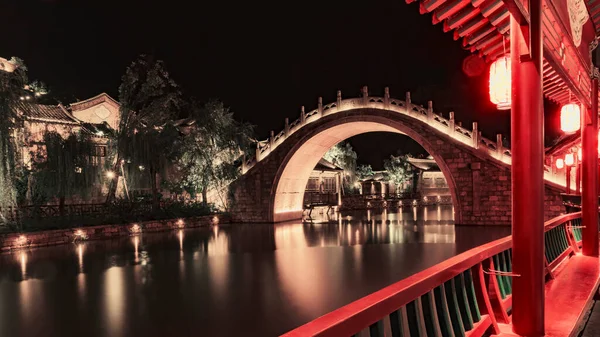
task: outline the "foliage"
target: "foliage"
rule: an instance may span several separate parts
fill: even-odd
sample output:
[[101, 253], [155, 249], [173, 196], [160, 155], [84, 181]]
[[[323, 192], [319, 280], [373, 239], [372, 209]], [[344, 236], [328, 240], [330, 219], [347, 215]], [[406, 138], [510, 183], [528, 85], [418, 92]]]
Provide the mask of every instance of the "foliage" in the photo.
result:
[[330, 148], [323, 157], [326, 160], [343, 169], [344, 184], [346, 189], [349, 189], [353, 186], [357, 179], [357, 153], [353, 149], [350, 143], [343, 141]]
[[390, 158], [385, 160], [384, 165], [386, 172], [387, 179], [398, 185], [408, 182], [412, 178], [413, 174], [412, 165], [408, 161], [408, 155], [400, 156], [395, 156], [391, 155]]
[[56, 132], [49, 132], [44, 135], [44, 143], [46, 147], [46, 153], [38, 154], [38, 158], [34, 160], [33, 170], [30, 179], [32, 179], [31, 188], [31, 199], [34, 204], [42, 204], [54, 198], [58, 198], [60, 205], [64, 205], [65, 199], [77, 196], [84, 198], [91, 196], [93, 188], [102, 182], [102, 168], [98, 162], [93, 162], [92, 156], [95, 145], [90, 136], [83, 134], [71, 134], [65, 140]]
[[359, 180], [363, 180], [368, 179], [374, 176], [374, 172], [371, 166], [372, 165], [359, 165], [356, 170], [356, 175]]
[[228, 186], [239, 174], [237, 159], [252, 145], [253, 127], [249, 124], [237, 122], [233, 117], [233, 113], [219, 101], [213, 100], [203, 105], [193, 102], [191, 108], [190, 127], [183, 139], [179, 164], [181, 174], [180, 187], [192, 194], [202, 193], [204, 203], [206, 204], [209, 190], [215, 191], [220, 204], [226, 205]]
[[[117, 154], [113, 170], [117, 176], [121, 174], [120, 165], [126, 161], [135, 169], [143, 171], [140, 167], [147, 169], [146, 176], [149, 180], [151, 186], [155, 207], [158, 202], [158, 193], [156, 183], [156, 176], [160, 173], [164, 173], [164, 165], [160, 165], [171, 155], [171, 146], [163, 147], [168, 138], [163, 132], [170, 131], [165, 125], [176, 118], [184, 103], [179, 87], [173, 80], [165, 68], [162, 61], [156, 61], [146, 55], [142, 55], [128, 67], [119, 88], [120, 114], [120, 123], [117, 132]], [[114, 199], [117, 179], [114, 179], [109, 191], [108, 201]]]
[[[22, 220], [23, 225], [22, 230], [29, 231], [60, 229], [76, 227], [101, 225], [112, 224], [127, 224], [142, 221], [172, 219], [191, 217], [215, 214], [215, 208], [212, 204], [174, 202], [166, 205], [162, 208], [154, 209], [146, 202], [130, 202], [121, 199], [107, 205], [103, 213], [97, 214], [67, 214], [56, 216], [44, 217], [41, 213], [41, 209], [34, 209], [30, 212], [30, 216]], [[8, 229], [15, 231], [20, 229], [13, 227]]]
[[[27, 69], [22, 60], [14, 57], [9, 61], [18, 67], [12, 72], [0, 71], [0, 206], [16, 206], [17, 194], [15, 187], [15, 177], [19, 177], [20, 173], [17, 166], [15, 157], [17, 145], [13, 137], [13, 132], [16, 126], [20, 125], [20, 119], [17, 113], [16, 107], [19, 102], [19, 98], [24, 87], [27, 82]], [[0, 213], [0, 223], [5, 221]]]

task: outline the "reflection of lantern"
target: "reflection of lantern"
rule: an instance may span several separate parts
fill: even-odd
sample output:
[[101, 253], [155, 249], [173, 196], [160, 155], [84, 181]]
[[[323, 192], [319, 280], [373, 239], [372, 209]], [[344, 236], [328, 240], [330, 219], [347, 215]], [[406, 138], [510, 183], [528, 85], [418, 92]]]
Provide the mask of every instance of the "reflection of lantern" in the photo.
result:
[[574, 163], [574, 158], [573, 153], [567, 153], [565, 157], [565, 164], [568, 166], [572, 166]]
[[496, 105], [498, 110], [505, 110], [510, 109], [511, 105], [511, 65], [509, 56], [506, 55], [499, 58], [492, 64], [490, 68], [489, 87], [490, 101]]
[[558, 169], [562, 169], [564, 166], [564, 160], [562, 158], [558, 158], [556, 161], [556, 166]]
[[578, 161], [582, 161], [582, 150], [580, 147], [577, 152]]
[[581, 118], [579, 105], [574, 103], [564, 105], [561, 109], [561, 113], [560, 117], [561, 125], [561, 130], [569, 133], [578, 131], [580, 128]]

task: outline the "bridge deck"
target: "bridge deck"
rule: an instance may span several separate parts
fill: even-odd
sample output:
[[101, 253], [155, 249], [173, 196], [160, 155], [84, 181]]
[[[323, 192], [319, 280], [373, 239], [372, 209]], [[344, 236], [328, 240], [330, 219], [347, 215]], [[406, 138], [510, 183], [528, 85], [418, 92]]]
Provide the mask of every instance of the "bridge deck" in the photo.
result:
[[[545, 314], [546, 337], [558, 337], [577, 336], [587, 313], [593, 304], [593, 298], [598, 289], [600, 281], [600, 266], [598, 258], [585, 256], [577, 254], [564, 263], [561, 270], [553, 279], [546, 283], [545, 290], [546, 301]], [[498, 336], [505, 337], [514, 336], [511, 324], [498, 324], [501, 332]]]

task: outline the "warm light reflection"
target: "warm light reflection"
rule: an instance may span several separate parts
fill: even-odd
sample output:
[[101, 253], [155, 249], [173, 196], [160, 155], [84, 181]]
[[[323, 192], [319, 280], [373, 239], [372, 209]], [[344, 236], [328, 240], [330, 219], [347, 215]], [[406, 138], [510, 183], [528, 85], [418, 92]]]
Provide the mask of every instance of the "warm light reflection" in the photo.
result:
[[134, 251], [134, 263], [139, 263], [139, 244], [140, 240], [139, 236], [135, 236], [133, 237]]
[[229, 253], [229, 239], [227, 235], [221, 235], [220, 233], [219, 226], [213, 226], [212, 231], [213, 231], [213, 235], [210, 239], [207, 245], [207, 253], [209, 256], [226, 255]]
[[104, 287], [103, 291], [104, 297], [104, 315], [107, 322], [106, 327], [109, 331], [108, 336], [122, 336], [124, 329], [125, 308], [126, 298], [124, 280], [125, 277], [123, 268], [119, 267], [112, 267], [107, 269], [104, 276]]
[[179, 242], [180, 258], [183, 258], [183, 230], [179, 229], [181, 230], [178, 230], [178, 238]]
[[27, 255], [25, 251], [21, 251], [19, 254], [19, 256], [21, 271], [22, 280], [25, 280], [27, 277]]
[[[280, 225], [276, 225], [274, 229], [275, 231], [275, 248], [278, 249], [303, 248], [308, 246], [304, 232], [303, 225], [299, 224], [282, 224]], [[350, 226], [347, 226], [347, 230], [350, 230]]]
[[[331, 251], [324, 257], [320, 254], [321, 249], [308, 249], [300, 251], [293, 249], [277, 249], [275, 253], [275, 264], [279, 285], [278, 289], [281, 293], [281, 299], [289, 303], [293, 303], [298, 315], [305, 316], [316, 316], [315, 310], [320, 310], [328, 305], [328, 294], [335, 293], [344, 278], [343, 268], [345, 263], [344, 256], [340, 251]], [[360, 258], [355, 255], [353, 263], [360, 262]], [[359, 245], [353, 249], [360, 250]], [[354, 268], [361, 268], [359, 264]]]
[[428, 243], [455, 243], [455, 234], [454, 227], [450, 226], [434, 225], [428, 225], [423, 227], [422, 231], [423, 229], [424, 235], [423, 242]]
[[84, 248], [84, 244], [81, 243], [77, 245], [78, 263], [79, 269], [79, 273], [82, 273], [83, 271], [83, 258]]

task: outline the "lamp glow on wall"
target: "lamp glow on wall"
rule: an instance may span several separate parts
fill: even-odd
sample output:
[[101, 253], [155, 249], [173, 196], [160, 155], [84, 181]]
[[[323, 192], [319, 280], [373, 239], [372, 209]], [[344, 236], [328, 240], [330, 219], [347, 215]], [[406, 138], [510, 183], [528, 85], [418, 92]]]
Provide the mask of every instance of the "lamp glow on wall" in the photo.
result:
[[578, 131], [580, 128], [581, 120], [581, 116], [580, 105], [573, 103], [562, 106], [561, 111], [560, 117], [561, 125], [561, 129], [563, 132], [570, 133]]
[[509, 55], [504, 55], [493, 62], [490, 68], [489, 87], [490, 101], [496, 105], [498, 110], [508, 110], [511, 106], [511, 64]]

